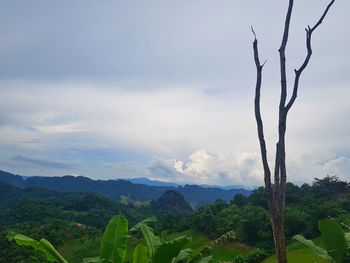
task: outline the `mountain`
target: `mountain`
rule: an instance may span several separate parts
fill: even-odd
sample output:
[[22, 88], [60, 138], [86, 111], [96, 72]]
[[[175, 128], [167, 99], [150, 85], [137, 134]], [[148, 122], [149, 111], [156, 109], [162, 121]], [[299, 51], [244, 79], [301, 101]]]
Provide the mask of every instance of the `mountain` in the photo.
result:
[[146, 177], [140, 177], [138, 178], [132, 178], [126, 179], [126, 180], [131, 182], [135, 184], [142, 184], [150, 186], [161, 186], [178, 187], [179, 185], [179, 184], [168, 182], [166, 182], [155, 180], [150, 179]]
[[174, 190], [169, 190], [164, 193], [158, 200], [154, 201], [152, 201], [152, 206], [159, 211], [164, 212], [172, 211], [173, 212], [191, 212], [192, 208], [189, 203], [181, 193]]
[[43, 188], [60, 192], [94, 192], [99, 193], [117, 200], [122, 196], [128, 196], [137, 200], [156, 200], [162, 196], [166, 191], [173, 190], [180, 192], [191, 205], [194, 208], [206, 203], [212, 203], [219, 199], [229, 201], [237, 194], [250, 195], [250, 190], [238, 189], [225, 190], [217, 188], [206, 188], [195, 185], [187, 185], [175, 187], [173, 186], [153, 186], [135, 183], [125, 180], [95, 180], [82, 176], [42, 177], [44, 176], [37, 177], [35, 176], [24, 179], [20, 176], [5, 172], [0, 172], [0, 181], [22, 188]]
[[24, 188], [25, 187], [25, 183], [22, 177], [18, 175], [17, 175], [7, 172], [0, 170], [0, 181], [20, 188]]
[[225, 186], [217, 185], [213, 185], [201, 184], [198, 186], [206, 188], [218, 188], [226, 190], [235, 189], [240, 189], [253, 190], [259, 187], [257, 186], [252, 186], [236, 185], [229, 185]]
[[[148, 186], [167, 186], [176, 187], [183, 186], [186, 184], [179, 184], [168, 182], [161, 181], [157, 180], [153, 180], [146, 177], [141, 177], [137, 178], [132, 178], [124, 179], [131, 182], [133, 182], [131, 183], [150, 185]], [[201, 184], [197, 186], [199, 186], [205, 188], [217, 188], [226, 190], [237, 189], [242, 189], [253, 190], [258, 187], [248, 187], [241, 185], [230, 185], [226, 186], [214, 185]]]

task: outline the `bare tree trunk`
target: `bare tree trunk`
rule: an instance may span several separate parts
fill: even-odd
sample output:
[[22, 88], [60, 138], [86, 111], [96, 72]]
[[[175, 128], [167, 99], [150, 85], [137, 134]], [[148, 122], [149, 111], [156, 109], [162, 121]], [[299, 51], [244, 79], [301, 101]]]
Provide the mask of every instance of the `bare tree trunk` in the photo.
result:
[[269, 209], [271, 216], [273, 234], [277, 258], [279, 263], [287, 263], [287, 257], [284, 230], [285, 193], [287, 177], [286, 166], [285, 136], [287, 116], [290, 109], [296, 100], [298, 89], [300, 76], [308, 64], [312, 54], [311, 39], [313, 31], [322, 23], [330, 8], [336, 0], [333, 0], [329, 3], [320, 19], [312, 28], [309, 26], [305, 29], [306, 33], [306, 42], [307, 54], [300, 68], [294, 70], [295, 76], [292, 96], [286, 105], [287, 97], [286, 59], [285, 52], [288, 40], [291, 17], [293, 8], [294, 0], [289, 0], [281, 45], [279, 49], [280, 61], [281, 87], [279, 110], [278, 135], [278, 141], [276, 145], [276, 149], [274, 173], [274, 184], [271, 183], [271, 173], [268, 162], [267, 157], [266, 143], [264, 137], [263, 123], [260, 110], [260, 94], [262, 78], [262, 70], [266, 61], [262, 65], [259, 60], [258, 43], [253, 27], [252, 30], [254, 37], [253, 48], [257, 74], [254, 106], [255, 104], [255, 115], [258, 135], [264, 172], [264, 179], [265, 187], [268, 199]]

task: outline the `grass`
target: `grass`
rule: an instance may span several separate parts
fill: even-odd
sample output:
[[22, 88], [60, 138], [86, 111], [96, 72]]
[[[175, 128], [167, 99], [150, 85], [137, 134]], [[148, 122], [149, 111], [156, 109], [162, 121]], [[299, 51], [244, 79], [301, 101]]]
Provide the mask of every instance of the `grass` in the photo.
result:
[[211, 252], [212, 252], [214, 262], [221, 261], [228, 261], [232, 260], [235, 256], [242, 254], [248, 254], [251, 249], [250, 247], [242, 244], [236, 243], [228, 242], [217, 246], [213, 248]]
[[80, 239], [78, 240], [73, 240], [64, 244], [63, 246], [59, 248], [59, 250], [68, 262], [74, 262], [78, 263], [83, 262], [83, 258], [92, 257], [97, 256], [99, 252], [99, 246], [100, 244], [99, 239]]
[[[287, 258], [288, 256], [288, 263], [299, 263], [303, 262], [308, 263], [331, 263], [328, 261], [318, 256], [309, 248], [300, 243], [295, 241], [289, 244], [287, 250], [288, 248]], [[263, 263], [276, 263], [277, 261], [276, 257], [277, 256], [273, 255], [263, 261]], [[314, 243], [319, 244], [320, 240], [320, 238], [315, 238], [317, 239], [313, 239]]]
[[[289, 251], [287, 255], [288, 259], [288, 263], [328, 263], [330, 262], [315, 255], [315, 254], [311, 249], [307, 248], [300, 248], [302, 249], [298, 249], [290, 251]], [[263, 263], [276, 263], [277, 261], [276, 256], [274, 255], [264, 260]]]

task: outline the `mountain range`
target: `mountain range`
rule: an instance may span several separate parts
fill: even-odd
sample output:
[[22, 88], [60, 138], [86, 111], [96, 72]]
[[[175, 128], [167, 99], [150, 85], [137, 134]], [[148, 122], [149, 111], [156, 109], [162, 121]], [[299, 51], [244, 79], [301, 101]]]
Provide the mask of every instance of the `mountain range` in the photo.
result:
[[[186, 184], [180, 184], [169, 182], [160, 181], [147, 178], [148, 177], [140, 177], [138, 178], [132, 178], [124, 179], [134, 183], [143, 184], [151, 186], [168, 186], [177, 187], [185, 185]], [[217, 185], [213, 185], [201, 184], [198, 186], [206, 188], [217, 188], [226, 190], [235, 189], [242, 189], [253, 190], [259, 187], [249, 187], [241, 185], [229, 185], [225, 186]]]
[[[53, 177], [37, 176], [23, 178], [22, 176], [3, 171], [0, 170], [0, 181], [23, 189], [34, 188], [42, 188], [62, 192], [94, 192], [99, 193], [117, 200], [119, 200], [121, 196], [127, 196], [137, 200], [156, 200], [161, 197], [164, 192], [171, 190], [175, 190], [181, 193], [191, 205], [194, 208], [206, 203], [212, 203], [219, 199], [229, 201], [237, 194], [249, 195], [251, 191], [244, 189], [232, 189], [228, 190], [212, 187], [204, 187], [196, 185], [166, 185], [167, 183], [159, 185], [150, 185], [145, 184], [147, 180], [143, 179], [143, 183], [132, 182], [124, 179], [110, 180], [95, 180], [82, 176], [77, 176], [77, 177], [68, 175], [59, 177], [57, 176]], [[148, 178], [148, 184], [151, 182]]]

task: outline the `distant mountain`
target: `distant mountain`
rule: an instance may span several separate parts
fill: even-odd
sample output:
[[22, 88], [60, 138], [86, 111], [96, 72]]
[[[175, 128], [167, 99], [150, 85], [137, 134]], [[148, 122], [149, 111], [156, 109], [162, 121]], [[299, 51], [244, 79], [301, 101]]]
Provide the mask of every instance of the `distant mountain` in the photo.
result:
[[206, 188], [218, 188], [226, 190], [235, 189], [240, 189], [253, 190], [259, 187], [255, 186], [257, 187], [250, 187], [242, 185], [230, 185], [226, 186], [214, 185], [200, 184], [199, 186]]
[[[141, 177], [137, 178], [132, 178], [124, 179], [133, 183], [142, 184], [143, 184], [151, 186], [169, 186], [176, 187], [183, 186], [186, 184], [179, 184], [168, 182], [161, 181], [157, 180], [153, 180], [146, 177]], [[226, 186], [214, 185], [201, 184], [197, 186], [208, 188], [217, 188], [226, 190], [235, 189], [243, 189], [252, 190], [258, 187], [249, 187], [241, 185], [230, 185]]]
[[194, 208], [206, 203], [212, 203], [219, 199], [229, 201], [237, 194], [249, 195], [251, 191], [243, 189], [237, 189], [225, 190], [217, 188], [206, 188], [195, 185], [173, 186], [153, 186], [131, 182], [124, 180], [93, 180], [89, 178], [81, 176], [76, 177], [72, 176], [52, 177], [35, 176], [24, 179], [20, 176], [5, 172], [0, 171], [0, 181], [22, 188], [44, 188], [60, 192], [73, 192], [77, 191], [82, 192], [94, 192], [99, 193], [117, 200], [122, 196], [128, 196], [137, 200], [156, 200], [162, 196], [166, 191], [173, 190], [180, 192], [191, 205]]
[[22, 177], [18, 175], [17, 175], [7, 172], [0, 170], [0, 181], [20, 188], [24, 188], [25, 187], [25, 183]]
[[179, 185], [179, 184], [168, 182], [166, 182], [155, 180], [150, 179], [146, 177], [140, 177], [138, 178], [132, 178], [126, 179], [126, 180], [131, 182], [135, 184], [142, 184], [150, 186], [163, 186], [178, 187]]

